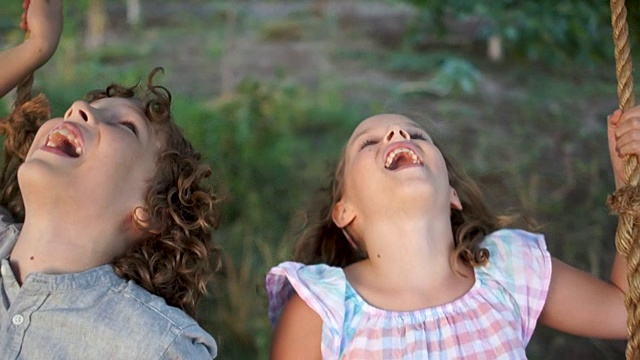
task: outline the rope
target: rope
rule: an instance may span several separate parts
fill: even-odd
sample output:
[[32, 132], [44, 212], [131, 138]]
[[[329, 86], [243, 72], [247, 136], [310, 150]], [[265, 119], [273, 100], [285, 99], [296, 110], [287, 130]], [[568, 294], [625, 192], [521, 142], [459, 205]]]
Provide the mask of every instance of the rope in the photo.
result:
[[[640, 360], [640, 249], [638, 225], [640, 225], [640, 190], [638, 186], [640, 179], [640, 171], [638, 167], [638, 158], [634, 155], [624, 157], [625, 172], [628, 180], [628, 184], [611, 195], [608, 200], [613, 213], [620, 215], [616, 235], [616, 246], [618, 250], [627, 260], [629, 290], [625, 299], [625, 304], [628, 312], [627, 329], [629, 336], [626, 351], [626, 360]], [[628, 27], [626, 20], [627, 12], [624, 0], [611, 0], [611, 7], [615, 61], [618, 86], [619, 107], [624, 111], [635, 105]]]
[[14, 104], [14, 108], [17, 108], [24, 104], [32, 98], [32, 88], [34, 80], [34, 74], [30, 72], [16, 88], [16, 98]]

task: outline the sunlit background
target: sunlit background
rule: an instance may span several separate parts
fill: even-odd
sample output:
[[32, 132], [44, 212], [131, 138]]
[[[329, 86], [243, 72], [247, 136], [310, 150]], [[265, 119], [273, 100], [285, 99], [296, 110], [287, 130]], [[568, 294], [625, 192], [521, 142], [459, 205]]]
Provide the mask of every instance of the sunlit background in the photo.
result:
[[[606, 115], [618, 107], [608, 2], [592, 0], [412, 0], [360, 0], [256, 1], [82, 0], [65, 2], [65, 27], [59, 49], [50, 62], [36, 74], [36, 88], [48, 94], [57, 116], [86, 92], [115, 82], [131, 85], [144, 78], [153, 67], [162, 66], [166, 72], [159, 80], [173, 92], [175, 118], [214, 169], [214, 185], [220, 197], [221, 226], [213, 238], [225, 250], [224, 266], [199, 309], [198, 320], [218, 341], [221, 359], [267, 359], [271, 331], [263, 282], [268, 268], [290, 257], [292, 246], [303, 228], [314, 191], [327, 183], [331, 165], [357, 121], [379, 112], [400, 112], [423, 124], [480, 184], [497, 213], [516, 212], [532, 216], [543, 226], [552, 255], [606, 279], [613, 257], [616, 218], [610, 215], [604, 199], [614, 189], [606, 142]], [[623, 359], [624, 343], [572, 337], [539, 326], [528, 348], [529, 359]], [[22, 0], [5, 0], [0, 10], [0, 33], [3, 49], [18, 44], [25, 35], [18, 29]], [[637, 3], [629, 7], [632, 37], [638, 24]], [[6, 115], [13, 99], [7, 95], [0, 106]], [[634, 55], [639, 47], [633, 38]]]

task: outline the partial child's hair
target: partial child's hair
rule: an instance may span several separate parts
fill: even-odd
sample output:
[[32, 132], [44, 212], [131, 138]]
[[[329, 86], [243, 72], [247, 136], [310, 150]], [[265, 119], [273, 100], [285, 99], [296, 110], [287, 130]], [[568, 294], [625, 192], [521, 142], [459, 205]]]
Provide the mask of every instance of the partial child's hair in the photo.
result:
[[[85, 98], [90, 102], [103, 98], [114, 97], [133, 99], [141, 102], [146, 117], [163, 143], [155, 167], [155, 173], [149, 179], [143, 210], [148, 217], [144, 219], [134, 218], [134, 224], [147, 235], [138, 245], [130, 249], [113, 263], [116, 273], [123, 278], [134, 281], [152, 293], [162, 297], [171, 305], [178, 307], [193, 316], [200, 298], [205, 292], [213, 272], [219, 265], [219, 249], [212, 244], [212, 231], [217, 225], [216, 198], [210, 186], [205, 182], [211, 173], [210, 167], [201, 163], [201, 156], [184, 136], [173, 120], [171, 112], [171, 94], [164, 86], [153, 85], [153, 77], [162, 68], [156, 68], [150, 73], [145, 89], [140, 84], [130, 87], [113, 84], [103, 90], [90, 91]], [[7, 207], [17, 221], [24, 221], [24, 208], [16, 177], [18, 166], [23, 162], [37, 130], [44, 120], [32, 113], [37, 109], [39, 114], [49, 116], [43, 109], [46, 105], [40, 101], [36, 104], [28, 103], [14, 110], [1, 129], [6, 133], [5, 148], [5, 162], [1, 181], [0, 205]]]
[[[343, 267], [367, 258], [366, 252], [358, 245], [359, 239], [352, 239], [357, 248], [353, 246], [342, 229], [335, 224], [332, 218], [333, 207], [343, 198], [346, 155], [346, 147], [342, 152], [328, 187], [320, 190], [318, 204], [314, 204], [310, 209], [318, 209], [317, 222], [308, 226], [297, 243], [294, 252], [294, 260], [306, 264], [324, 263], [332, 266]], [[455, 269], [459, 259], [473, 266], [485, 265], [489, 258], [488, 250], [479, 246], [484, 236], [502, 227], [509, 222], [509, 218], [497, 217], [489, 210], [477, 185], [472, 179], [447, 156], [443, 153], [448, 172], [450, 185], [455, 189], [461, 201], [462, 210], [451, 209], [451, 223], [454, 236], [455, 248], [451, 261]]]

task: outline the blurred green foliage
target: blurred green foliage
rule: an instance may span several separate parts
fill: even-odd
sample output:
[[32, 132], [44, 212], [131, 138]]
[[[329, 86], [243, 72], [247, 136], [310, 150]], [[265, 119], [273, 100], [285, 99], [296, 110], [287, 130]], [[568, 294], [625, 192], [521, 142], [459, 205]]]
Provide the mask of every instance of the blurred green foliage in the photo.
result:
[[403, 94], [409, 94], [422, 93], [435, 95], [441, 97], [452, 95], [470, 95], [474, 94], [482, 77], [480, 72], [471, 62], [461, 58], [450, 56], [444, 60], [442, 64], [429, 80], [418, 82], [408, 82], [401, 85], [399, 90]]
[[222, 272], [212, 288], [213, 297], [202, 303], [203, 313], [216, 314], [209, 319], [212, 329], [225, 329], [220, 350], [233, 358], [254, 358], [258, 353], [265, 359], [270, 335], [270, 325], [267, 318], [263, 279], [269, 267], [290, 257], [291, 241], [303, 223], [299, 214], [312, 194], [310, 188], [319, 187], [328, 177], [327, 162], [336, 158], [346, 134], [359, 118], [359, 114], [344, 101], [338, 88], [324, 88], [316, 92], [279, 78], [267, 83], [247, 79], [241, 82], [234, 93], [221, 96], [205, 107], [195, 107], [184, 100], [176, 100], [175, 112], [190, 138], [201, 148], [212, 165], [216, 184], [221, 197], [222, 227], [214, 238], [222, 245], [226, 255]]
[[[542, 0], [538, 1], [506, 0], [485, 0], [477, 1], [455, 0], [404, 0], [421, 9], [409, 40], [415, 43], [420, 42], [424, 35], [433, 32], [445, 36], [450, 32], [455, 23], [473, 23], [476, 28], [473, 35], [479, 41], [493, 35], [500, 35], [505, 41], [505, 47], [510, 54], [530, 62], [535, 62], [554, 67], [578, 65], [592, 67], [610, 59], [613, 53], [610, 10], [608, 1], [590, 0]], [[638, 17], [637, 6], [629, 5], [629, 20], [633, 46], [640, 43], [632, 30], [637, 24]]]

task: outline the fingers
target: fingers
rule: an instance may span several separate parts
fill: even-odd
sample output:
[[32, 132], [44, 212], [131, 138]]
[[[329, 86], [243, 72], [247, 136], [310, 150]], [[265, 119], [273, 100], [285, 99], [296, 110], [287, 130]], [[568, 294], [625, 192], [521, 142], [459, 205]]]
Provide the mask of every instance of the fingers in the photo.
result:
[[608, 116], [608, 125], [611, 126], [616, 126], [618, 123], [620, 119], [622, 114], [622, 110], [618, 109]]
[[23, 12], [21, 17], [20, 28], [22, 30], [26, 32], [28, 31], [27, 13], [30, 4], [30, 0], [24, 0], [23, 3]]
[[616, 142], [615, 149], [619, 156], [636, 155], [640, 156], [640, 107], [635, 107], [628, 110], [623, 113], [618, 110], [612, 114], [609, 118], [608, 124], [613, 130]]

